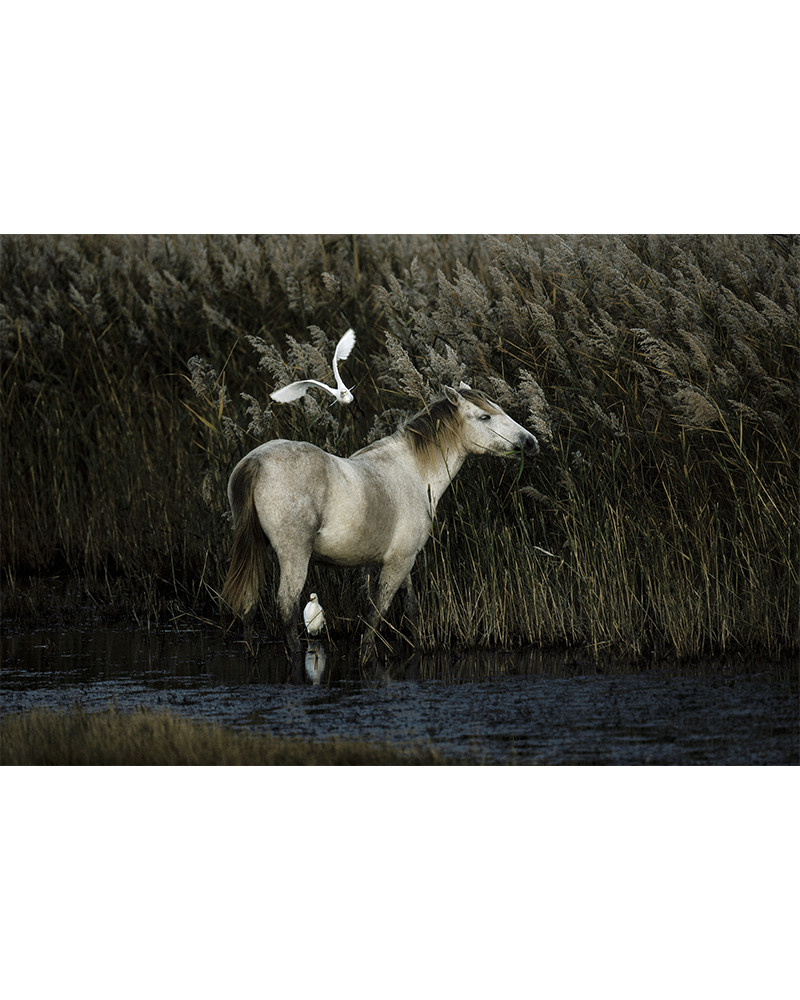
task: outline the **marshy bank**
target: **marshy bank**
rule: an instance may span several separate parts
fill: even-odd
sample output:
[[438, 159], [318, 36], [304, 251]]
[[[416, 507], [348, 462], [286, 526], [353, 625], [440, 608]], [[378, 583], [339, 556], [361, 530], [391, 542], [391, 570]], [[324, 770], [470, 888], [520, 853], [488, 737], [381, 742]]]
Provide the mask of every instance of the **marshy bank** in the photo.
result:
[[[532, 463], [489, 462], [464, 471], [443, 502], [432, 538], [416, 563], [422, 648], [575, 645], [625, 658], [737, 656], [776, 659], [798, 651], [798, 240], [794, 237], [326, 237], [34, 237], [0, 239], [0, 343], [2, 412], [0, 526], [4, 622], [32, 625], [54, 610], [45, 584], [49, 576], [78, 581], [80, 600], [64, 595], [66, 617], [85, 604], [146, 628], [193, 617], [214, 620], [231, 541], [224, 486], [232, 466], [251, 447], [270, 437], [302, 438], [344, 455], [378, 437], [460, 378], [485, 391], [540, 438], [544, 452]], [[349, 325], [359, 337], [347, 370], [357, 389], [353, 406], [330, 408], [310, 395], [297, 405], [271, 405], [268, 392], [299, 377], [327, 378], [334, 343]], [[357, 588], [351, 571], [316, 567], [307, 585], [320, 594], [336, 641], [350, 641], [360, 628]], [[265, 635], [279, 635], [272, 569], [260, 618]]]

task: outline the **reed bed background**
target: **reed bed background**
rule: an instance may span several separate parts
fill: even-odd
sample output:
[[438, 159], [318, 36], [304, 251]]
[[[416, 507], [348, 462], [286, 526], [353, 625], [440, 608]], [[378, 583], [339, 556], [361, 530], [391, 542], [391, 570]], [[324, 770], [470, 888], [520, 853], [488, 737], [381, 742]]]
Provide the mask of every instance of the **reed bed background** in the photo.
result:
[[[417, 561], [422, 646], [583, 645], [598, 653], [695, 657], [726, 651], [775, 656], [798, 650], [798, 339], [800, 238], [759, 236], [490, 237], [486, 236], [48, 237], [3, 237], [0, 243], [0, 357], [2, 361], [2, 548], [4, 621], [35, 618], [48, 610], [49, 579], [77, 580], [74, 607], [93, 600], [99, 612], [162, 622], [198, 618], [217, 622], [216, 597], [225, 575], [231, 534], [224, 487], [234, 463], [253, 446], [271, 437], [301, 437], [343, 455], [380, 436], [460, 378], [485, 391], [539, 436], [544, 448], [536, 462], [473, 461], [461, 474], [440, 506], [432, 538]], [[311, 393], [296, 405], [271, 404], [269, 390], [301, 376], [328, 380], [334, 344], [349, 325], [359, 340], [345, 370], [357, 398], [347, 409]], [[362, 608], [355, 571], [314, 566], [307, 587], [319, 591], [335, 636], [353, 637]], [[277, 635], [274, 569], [263, 604], [262, 631]]]

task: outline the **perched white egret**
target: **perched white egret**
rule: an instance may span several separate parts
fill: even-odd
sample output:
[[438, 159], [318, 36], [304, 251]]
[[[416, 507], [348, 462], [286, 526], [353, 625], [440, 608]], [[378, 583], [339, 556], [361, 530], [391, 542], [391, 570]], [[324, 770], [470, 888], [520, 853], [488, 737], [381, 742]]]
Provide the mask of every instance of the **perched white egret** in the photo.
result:
[[339, 373], [338, 363], [347, 359], [355, 343], [356, 338], [353, 329], [349, 329], [338, 342], [335, 351], [332, 365], [334, 375], [337, 385], [335, 389], [315, 379], [307, 379], [294, 382], [285, 387], [273, 391], [270, 395], [273, 400], [283, 403], [290, 402], [304, 396], [308, 389], [312, 387], [320, 388], [331, 394], [341, 404], [349, 404], [354, 399], [351, 390], [346, 387]]
[[311, 593], [310, 600], [305, 606], [303, 614], [306, 629], [309, 635], [313, 637], [319, 634], [325, 626], [325, 619], [323, 610], [320, 604], [316, 593]]

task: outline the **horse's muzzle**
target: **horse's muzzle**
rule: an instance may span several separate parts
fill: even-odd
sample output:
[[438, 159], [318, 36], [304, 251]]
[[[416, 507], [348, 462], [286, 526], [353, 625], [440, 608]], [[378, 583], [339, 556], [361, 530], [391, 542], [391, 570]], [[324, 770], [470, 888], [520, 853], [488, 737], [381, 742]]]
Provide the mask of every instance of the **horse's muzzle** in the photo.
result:
[[537, 438], [532, 434], [528, 433], [525, 435], [520, 437], [519, 446], [525, 458], [532, 458], [537, 455], [540, 449]]

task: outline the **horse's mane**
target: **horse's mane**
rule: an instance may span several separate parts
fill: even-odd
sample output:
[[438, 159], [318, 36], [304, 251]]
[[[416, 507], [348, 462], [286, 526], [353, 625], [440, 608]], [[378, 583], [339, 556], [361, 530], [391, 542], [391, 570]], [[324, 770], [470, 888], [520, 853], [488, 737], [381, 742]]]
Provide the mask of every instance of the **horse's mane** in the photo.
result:
[[[426, 465], [431, 463], [449, 446], [455, 444], [460, 436], [461, 421], [458, 406], [445, 397], [436, 400], [424, 409], [408, 419], [393, 435], [375, 441], [354, 453], [350, 458], [381, 447], [399, 436], [408, 441], [412, 450]], [[459, 393], [480, 408], [489, 412], [497, 412], [498, 406], [479, 390], [462, 388]]]
[[[427, 407], [409, 419], [400, 432], [407, 438], [414, 452], [426, 463], [431, 461], [450, 445], [454, 445], [460, 436], [461, 420], [458, 406], [445, 397], [435, 401]], [[483, 410], [495, 412], [497, 407], [487, 396], [478, 390], [462, 388], [460, 394]]]

